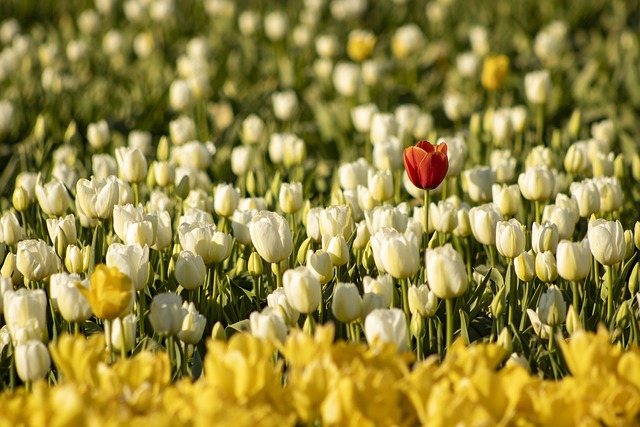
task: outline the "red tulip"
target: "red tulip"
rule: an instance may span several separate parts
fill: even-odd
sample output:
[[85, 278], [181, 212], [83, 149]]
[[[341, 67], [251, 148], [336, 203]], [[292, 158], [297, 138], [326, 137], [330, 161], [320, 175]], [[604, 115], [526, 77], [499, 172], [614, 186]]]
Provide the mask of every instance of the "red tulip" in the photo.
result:
[[447, 174], [449, 163], [448, 165], [447, 146], [445, 142], [434, 146], [429, 141], [420, 141], [414, 146], [406, 148], [403, 153], [404, 163], [410, 181], [417, 187], [423, 189], [435, 189], [443, 180]]

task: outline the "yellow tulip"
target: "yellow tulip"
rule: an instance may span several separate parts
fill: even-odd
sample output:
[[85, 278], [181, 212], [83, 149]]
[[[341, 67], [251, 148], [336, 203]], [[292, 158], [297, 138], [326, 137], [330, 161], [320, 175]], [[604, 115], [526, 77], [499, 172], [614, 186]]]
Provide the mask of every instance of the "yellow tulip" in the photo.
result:
[[494, 56], [490, 56], [485, 59], [482, 72], [482, 78], [481, 78], [483, 87], [488, 90], [498, 90], [505, 82], [509, 69], [509, 58], [504, 55], [496, 55]]
[[133, 296], [133, 288], [130, 278], [114, 267], [108, 267], [103, 264], [99, 264], [95, 269], [90, 278], [91, 289], [87, 289], [82, 286], [77, 287], [89, 302], [94, 313], [97, 317], [107, 320], [112, 320], [121, 316], [131, 304]]

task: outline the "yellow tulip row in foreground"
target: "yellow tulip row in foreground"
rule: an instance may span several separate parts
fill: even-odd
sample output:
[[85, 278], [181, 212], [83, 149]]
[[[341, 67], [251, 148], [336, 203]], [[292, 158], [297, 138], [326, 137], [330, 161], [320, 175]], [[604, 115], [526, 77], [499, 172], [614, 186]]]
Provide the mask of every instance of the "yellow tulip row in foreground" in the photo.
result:
[[0, 395], [0, 425], [39, 425], [62, 426], [105, 425], [241, 425], [280, 426], [300, 424], [317, 425], [428, 425], [432, 426], [569, 425], [640, 425], [640, 350], [624, 351], [610, 343], [609, 333], [603, 328], [597, 333], [578, 331], [560, 345], [571, 374], [559, 381], [541, 380], [514, 358], [508, 359], [502, 347], [492, 344], [465, 345], [459, 339], [441, 364], [434, 357], [415, 364], [411, 354], [398, 355], [393, 345], [364, 346], [335, 341], [332, 326], [318, 328], [313, 337], [301, 332], [292, 333], [280, 348], [247, 334], [238, 333], [226, 341], [209, 341], [203, 376], [197, 380], [171, 381], [171, 367], [167, 353], [144, 351], [108, 366], [103, 336], [63, 336], [50, 346], [52, 358], [65, 380], [50, 388], [44, 381], [33, 383], [31, 394], [23, 388]]

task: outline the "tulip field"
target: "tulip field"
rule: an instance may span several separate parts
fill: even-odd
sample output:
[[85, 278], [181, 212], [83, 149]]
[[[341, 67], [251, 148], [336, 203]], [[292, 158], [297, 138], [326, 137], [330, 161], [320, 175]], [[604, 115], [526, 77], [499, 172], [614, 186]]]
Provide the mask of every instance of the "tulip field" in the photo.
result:
[[0, 5], [0, 426], [211, 426], [640, 426], [640, 0], [542, 1], [530, 0], [313, 0], [258, 2], [246, 0], [1, 0]]

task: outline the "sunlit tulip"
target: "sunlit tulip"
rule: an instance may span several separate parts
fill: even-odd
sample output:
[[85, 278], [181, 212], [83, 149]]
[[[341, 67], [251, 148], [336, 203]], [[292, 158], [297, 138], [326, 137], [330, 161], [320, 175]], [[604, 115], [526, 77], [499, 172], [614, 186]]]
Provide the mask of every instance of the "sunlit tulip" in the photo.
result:
[[440, 201], [437, 205], [433, 203], [430, 206], [430, 222], [432, 222], [434, 229], [440, 233], [452, 233], [454, 229], [458, 226], [457, 208], [451, 201]]
[[257, 214], [257, 210], [245, 211], [236, 210], [231, 218], [232, 222], [233, 237], [241, 244], [246, 245], [251, 245], [251, 238], [249, 230], [249, 225], [253, 217], [253, 216]]
[[[171, 154], [171, 160], [176, 163], [177, 166], [183, 168], [189, 168], [197, 170], [206, 170], [212, 160], [212, 154], [207, 145], [199, 141], [189, 141], [179, 146], [173, 147]], [[178, 182], [177, 175], [175, 181]]]
[[397, 28], [391, 39], [391, 49], [395, 57], [399, 59], [405, 59], [419, 51], [423, 46], [425, 42], [425, 38], [423, 33], [419, 26], [413, 23], [409, 23]]
[[386, 170], [375, 172], [369, 169], [368, 178], [368, 189], [373, 199], [378, 202], [383, 202], [392, 198], [394, 190], [393, 181], [393, 177], [390, 170]]
[[510, 150], [496, 150], [491, 151], [490, 161], [490, 165], [497, 183], [511, 183], [515, 176], [517, 160], [512, 155]]
[[185, 313], [182, 309], [182, 299], [179, 295], [171, 293], [162, 293], [155, 295], [150, 306], [149, 316], [149, 320], [156, 334], [163, 337], [172, 336], [177, 335], [181, 330]]
[[551, 285], [542, 295], [538, 307], [538, 312], [540, 320], [543, 324], [554, 326], [558, 326], [562, 324], [566, 317], [567, 307], [560, 290], [556, 285]]
[[47, 296], [43, 290], [29, 290], [22, 288], [16, 291], [10, 290], [6, 291], [3, 296], [4, 314], [5, 321], [9, 328], [13, 342], [22, 342], [28, 340], [46, 340], [48, 337], [46, 317], [47, 315]]
[[199, 313], [195, 307], [194, 303], [185, 301], [182, 306], [182, 309], [184, 314], [181, 329], [178, 333], [178, 337], [183, 343], [194, 345], [198, 344], [202, 338], [207, 322], [206, 317]]
[[[555, 205], [562, 208], [568, 209], [572, 219], [574, 223], [578, 222], [580, 218], [578, 205], [577, 201], [573, 196], [569, 196], [562, 193], [556, 194]], [[544, 211], [543, 216], [544, 218]]]
[[287, 336], [287, 328], [283, 316], [275, 309], [271, 307], [266, 307], [260, 312], [254, 311], [249, 316], [249, 320], [250, 330], [252, 335], [261, 339], [270, 341], [274, 340], [283, 344]]
[[88, 288], [90, 284], [88, 279], [83, 280], [79, 280], [74, 281], [73, 279], [60, 283], [57, 288], [56, 304], [61, 316], [68, 322], [83, 322], [87, 320], [91, 317], [92, 313], [91, 307], [88, 301], [83, 295], [77, 287], [82, 286]]
[[80, 179], [76, 185], [76, 206], [79, 215], [83, 215], [91, 219], [110, 219], [113, 213], [114, 205], [119, 204], [119, 186], [117, 181], [107, 179], [103, 180], [97, 180], [93, 177], [91, 181], [84, 179]]
[[495, 91], [499, 89], [504, 83], [509, 71], [509, 58], [504, 55], [493, 55], [485, 58], [483, 65], [481, 82], [484, 88], [488, 90]]
[[371, 294], [371, 293], [380, 295], [383, 299], [384, 307], [390, 307], [393, 301], [394, 286], [392, 277], [387, 274], [379, 276], [375, 279], [369, 276], [365, 276], [363, 280], [363, 287], [365, 294]]
[[103, 264], [99, 264], [95, 268], [90, 278], [90, 285], [89, 289], [82, 286], [78, 287], [82, 294], [90, 303], [93, 313], [99, 318], [107, 320], [112, 320], [125, 314], [132, 304], [134, 297], [134, 291], [130, 278], [115, 267], [109, 267]]
[[275, 289], [272, 293], [267, 296], [267, 303], [269, 307], [277, 310], [284, 320], [287, 325], [296, 326], [298, 321], [300, 313], [292, 307], [287, 298], [285, 291], [283, 287], [280, 287]]
[[108, 267], [116, 268], [122, 273], [128, 276], [135, 291], [139, 291], [145, 288], [147, 282], [149, 263], [149, 249], [146, 245], [143, 247], [137, 244], [124, 244], [114, 243], [109, 246], [106, 255], [106, 263]]
[[371, 120], [370, 131], [370, 140], [374, 146], [388, 140], [392, 137], [397, 137], [398, 129], [398, 125], [394, 115], [389, 113], [374, 113]]
[[349, 62], [338, 62], [334, 68], [332, 81], [334, 88], [339, 95], [346, 97], [351, 97], [356, 94], [361, 80], [360, 73], [360, 68], [357, 64]]
[[473, 235], [478, 242], [485, 245], [493, 245], [496, 241], [496, 227], [498, 222], [504, 219], [493, 203], [490, 203], [469, 209], [469, 221]]
[[255, 157], [254, 148], [248, 145], [241, 145], [233, 148], [230, 155], [231, 167], [232, 172], [237, 176], [243, 176], [253, 169], [257, 162]]
[[231, 217], [236, 209], [238, 205], [240, 197], [240, 191], [231, 184], [220, 184], [215, 188], [214, 207], [216, 213], [224, 217]]
[[430, 290], [427, 285], [421, 285], [419, 286], [413, 286], [409, 287], [408, 294], [409, 307], [410, 311], [413, 315], [417, 314], [424, 318], [434, 316], [438, 306], [438, 300], [434, 292]]
[[523, 225], [519, 221], [513, 218], [508, 221], [500, 221], [497, 223], [496, 234], [496, 247], [499, 253], [503, 256], [510, 259], [514, 259], [524, 251], [525, 245], [525, 230]]
[[39, 204], [43, 212], [50, 216], [62, 216], [68, 209], [70, 202], [69, 194], [63, 183], [59, 180], [54, 178], [43, 186], [39, 179], [35, 187], [35, 193]]
[[286, 121], [291, 119], [295, 113], [298, 107], [298, 99], [296, 93], [292, 90], [288, 90], [283, 92], [277, 92], [272, 95], [272, 99], [274, 114], [279, 120]]
[[504, 216], [513, 216], [517, 214], [520, 209], [522, 204], [520, 190], [518, 185], [506, 185], [492, 184], [492, 199], [494, 204]]
[[23, 240], [18, 242], [16, 258], [16, 266], [18, 270], [27, 280], [34, 281], [41, 281], [54, 273], [57, 267], [56, 262], [57, 257], [52, 247], [48, 246], [43, 240]]
[[573, 234], [576, 224], [574, 221], [573, 214], [569, 209], [558, 206], [558, 205], [553, 204], [545, 206], [543, 211], [542, 222], [544, 224], [554, 224], [557, 228], [558, 239], [569, 239]]
[[315, 311], [318, 307], [321, 301], [321, 286], [319, 281], [313, 273], [306, 267], [299, 267], [294, 269], [290, 269], [284, 272], [283, 277], [283, 285], [287, 299], [293, 308], [299, 312], [305, 314], [309, 314]]
[[100, 149], [104, 148], [110, 141], [111, 136], [108, 124], [105, 120], [101, 120], [96, 123], [90, 123], [87, 128], [87, 138], [91, 146], [95, 148]]
[[264, 19], [264, 29], [265, 33], [269, 40], [274, 41], [278, 41], [284, 38], [287, 32], [289, 26], [287, 16], [283, 11], [276, 10], [267, 14]]
[[263, 120], [258, 116], [254, 114], [249, 114], [242, 123], [242, 139], [245, 143], [250, 144], [257, 144], [262, 139], [265, 132], [265, 124]]
[[548, 100], [551, 90], [551, 82], [550, 73], [546, 70], [541, 70], [539, 71], [534, 71], [530, 72], [525, 75], [525, 92], [528, 100], [533, 104], [544, 104]]
[[536, 222], [532, 223], [532, 232], [531, 236], [532, 240], [532, 249], [537, 253], [549, 251], [555, 253], [559, 238], [558, 227], [553, 223], [546, 222], [541, 225]]
[[597, 177], [592, 180], [597, 186], [600, 197], [600, 211], [607, 213], [616, 211], [622, 206], [623, 198], [623, 193], [620, 181], [615, 177]]
[[141, 150], [137, 148], [118, 147], [115, 152], [118, 165], [119, 173], [123, 180], [130, 183], [136, 183], [144, 181], [146, 179], [147, 171], [147, 162], [145, 157]]
[[564, 239], [558, 243], [556, 256], [557, 260], [557, 270], [559, 276], [568, 281], [581, 281], [587, 277], [591, 268], [591, 255], [588, 238], [578, 242], [571, 242]]
[[345, 323], [350, 323], [360, 318], [362, 311], [362, 299], [355, 284], [339, 282], [335, 285], [334, 289], [331, 308], [334, 316], [338, 321]]
[[542, 281], [546, 283], [550, 283], [555, 281], [558, 275], [557, 270], [556, 260], [553, 253], [549, 251], [545, 252], [541, 252], [536, 254], [535, 259], [535, 268], [536, 276]]
[[130, 314], [121, 318], [117, 318], [110, 322], [109, 327], [105, 332], [110, 339], [109, 343], [114, 350], [121, 351], [124, 346], [124, 351], [127, 352], [131, 351], [135, 345], [137, 332], [137, 316], [134, 314]]
[[461, 255], [449, 244], [432, 249], [428, 248], [425, 257], [428, 284], [431, 289], [438, 298], [445, 299], [451, 299], [463, 295], [466, 291], [468, 287], [468, 280], [464, 262]]
[[181, 251], [176, 260], [174, 274], [179, 285], [188, 290], [193, 290], [204, 284], [205, 275], [206, 271], [204, 261], [200, 255], [196, 255], [186, 250]]
[[323, 236], [322, 243], [322, 248], [330, 257], [333, 266], [341, 266], [347, 264], [349, 260], [349, 248], [344, 237], [345, 236], [339, 235], [331, 237], [327, 236]]
[[580, 182], [573, 182], [570, 186], [571, 195], [576, 199], [578, 205], [580, 217], [587, 218], [600, 210], [600, 194], [596, 185], [593, 180], [587, 179]]
[[619, 221], [607, 221], [603, 219], [590, 220], [588, 227], [588, 239], [591, 252], [596, 260], [601, 264], [607, 266], [616, 264], [624, 259], [626, 246], [624, 236], [624, 229]]
[[419, 270], [419, 242], [417, 237], [412, 233], [408, 235], [402, 234], [393, 229], [386, 228], [382, 228], [374, 235], [370, 239], [376, 265], [378, 269], [381, 273], [388, 273], [393, 277], [397, 279], [404, 279], [412, 276]]
[[417, 187], [423, 189], [435, 189], [444, 180], [449, 166], [447, 154], [447, 147], [446, 143], [442, 143], [435, 146], [427, 141], [420, 141], [414, 146], [406, 148], [403, 153], [405, 169], [412, 183]]
[[395, 344], [399, 352], [403, 352], [408, 350], [408, 333], [406, 319], [402, 310], [395, 308], [390, 309], [376, 309], [370, 312], [366, 318], [364, 324], [364, 331], [368, 343], [372, 345], [376, 342], [388, 344]]
[[302, 208], [303, 200], [302, 182], [294, 182], [292, 183], [282, 183], [280, 187], [279, 196], [279, 204], [282, 211], [289, 214], [293, 214], [297, 212]]
[[518, 183], [522, 194], [525, 199], [533, 201], [545, 201], [550, 199], [553, 195], [553, 191], [555, 182], [553, 173], [545, 167], [541, 166], [531, 166], [526, 169], [525, 173], [521, 173], [518, 179]]
[[462, 176], [463, 187], [473, 202], [481, 203], [490, 201], [492, 197], [492, 187], [494, 179], [492, 170], [488, 167], [475, 166], [474, 168], [463, 171]]
[[514, 259], [514, 269], [518, 278], [524, 282], [531, 282], [535, 276], [535, 262], [536, 256], [534, 252], [532, 250], [528, 251], [522, 252], [519, 256]]
[[184, 250], [187, 250], [197, 255], [200, 255], [206, 265], [222, 262], [229, 257], [232, 248], [233, 238], [228, 234], [217, 231], [215, 225], [202, 222], [195, 222], [193, 223], [184, 223], [180, 225], [178, 231], [180, 243]]
[[322, 236], [334, 236], [341, 234], [344, 236], [351, 236], [354, 226], [349, 207], [345, 205], [337, 206], [339, 205], [333, 205], [319, 212], [319, 227]]
[[391, 136], [386, 139], [380, 141], [373, 146], [373, 166], [378, 170], [390, 170], [395, 171], [401, 169], [403, 166], [403, 143], [397, 136]]
[[23, 240], [26, 236], [25, 230], [21, 226], [14, 211], [5, 211], [0, 219], [0, 241], [10, 246], [17, 244], [21, 240]]
[[42, 342], [35, 340], [29, 340], [16, 346], [14, 354], [14, 362], [17, 373], [20, 379], [25, 382], [30, 382], [43, 379], [49, 370], [51, 361], [48, 349]]
[[366, 133], [370, 132], [372, 120], [374, 115], [379, 112], [377, 105], [372, 103], [368, 103], [370, 104], [359, 105], [351, 109], [350, 113], [351, 119], [355, 129], [360, 133], [366, 134]]
[[252, 242], [256, 250], [264, 260], [270, 263], [277, 263], [289, 257], [293, 250], [293, 239], [289, 225], [285, 219], [280, 215], [276, 213], [268, 211], [261, 211], [253, 217], [249, 227]]

